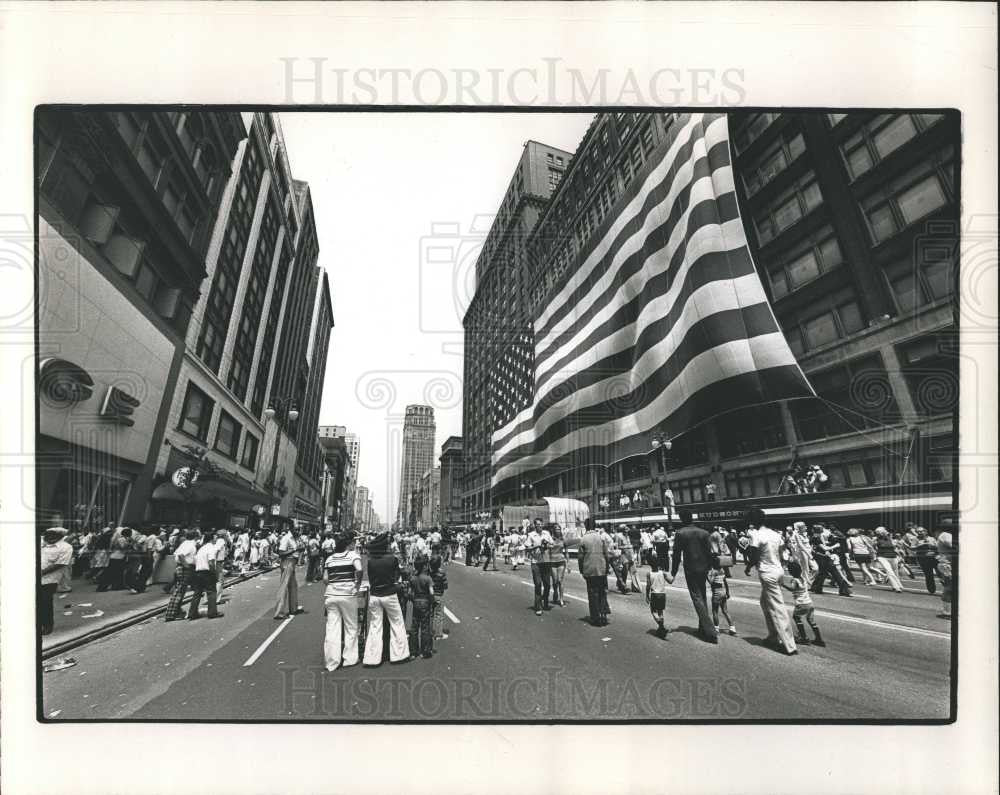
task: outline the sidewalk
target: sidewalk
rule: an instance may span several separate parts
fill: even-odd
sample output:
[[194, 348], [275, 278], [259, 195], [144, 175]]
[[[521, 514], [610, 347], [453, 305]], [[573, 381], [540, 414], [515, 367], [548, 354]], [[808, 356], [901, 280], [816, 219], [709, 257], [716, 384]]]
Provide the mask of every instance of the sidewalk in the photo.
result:
[[[96, 592], [97, 585], [83, 578], [73, 579], [71, 592], [55, 595], [55, 627], [52, 633], [42, 638], [42, 652], [43, 658], [51, 650], [89, 635], [113, 630], [116, 626], [165, 609], [169, 601], [169, 593], [164, 592], [162, 583], [153, 583], [141, 594], [132, 594], [128, 589]], [[251, 570], [245, 575], [234, 573], [225, 578], [225, 587], [274, 570], [270, 569]], [[192, 591], [189, 587], [184, 603], [189, 600]]]

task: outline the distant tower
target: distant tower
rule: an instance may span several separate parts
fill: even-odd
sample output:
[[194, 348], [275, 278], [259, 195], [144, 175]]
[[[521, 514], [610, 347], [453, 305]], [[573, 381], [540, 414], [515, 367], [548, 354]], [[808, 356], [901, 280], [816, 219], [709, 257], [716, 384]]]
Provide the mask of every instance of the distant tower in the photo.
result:
[[436, 428], [433, 408], [425, 405], [408, 405], [406, 409], [403, 432], [403, 445], [399, 496], [397, 515], [402, 526], [407, 523], [410, 504], [409, 496], [414, 490], [419, 489], [422, 475], [434, 465]]

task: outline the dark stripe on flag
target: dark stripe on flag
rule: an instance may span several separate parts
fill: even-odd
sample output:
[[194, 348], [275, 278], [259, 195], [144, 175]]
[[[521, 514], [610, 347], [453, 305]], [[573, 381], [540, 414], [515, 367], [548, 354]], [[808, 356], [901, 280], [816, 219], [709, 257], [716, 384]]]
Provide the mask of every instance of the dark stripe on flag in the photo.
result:
[[[703, 141], [708, 124], [704, 123], [691, 130], [691, 139], [682, 146], [661, 181], [650, 190], [641, 207], [625, 225], [610, 246], [608, 251], [600, 262], [544, 324], [541, 329], [536, 329], [536, 340], [545, 335], [577, 304], [584, 299], [596, 282], [601, 279], [610, 267], [615, 255], [623, 243], [641, 228], [650, 210], [665, 201], [681, 169], [691, 164], [692, 149]], [[693, 165], [694, 174], [692, 180], [710, 175], [711, 171], [730, 164], [728, 143], [722, 142], [710, 148], [707, 157], [698, 158]], [[582, 264], [602, 240], [601, 234], [595, 234], [587, 248], [578, 257]], [[635, 196], [619, 199], [617, 206], [623, 210]], [[635, 179], [630, 187], [637, 194], [644, 180]], [[686, 197], [691, 189], [688, 183], [681, 193]], [[674, 224], [680, 213], [675, 215], [673, 207], [671, 214]], [[663, 156], [668, 153], [664, 149]]]
[[[789, 398], [813, 396], [797, 365], [786, 365], [738, 375], [718, 381], [698, 391], [677, 408], [662, 427], [668, 436], [676, 436], [695, 427], [705, 421], [728, 411], [770, 401], [773, 394], [781, 394]], [[625, 459], [650, 453], [649, 433], [642, 432], [617, 440], [609, 440], [578, 448], [553, 460], [544, 466], [510, 474], [493, 484], [498, 491], [503, 491], [509, 481], [525, 478], [534, 482], [556, 475], [574, 467], [575, 462], [585, 461], [604, 467]]]

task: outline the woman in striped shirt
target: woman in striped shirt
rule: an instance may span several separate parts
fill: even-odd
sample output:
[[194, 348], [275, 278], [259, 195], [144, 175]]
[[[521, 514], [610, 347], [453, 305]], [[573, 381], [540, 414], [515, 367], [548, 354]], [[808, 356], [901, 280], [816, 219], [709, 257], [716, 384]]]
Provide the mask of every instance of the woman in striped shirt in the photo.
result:
[[358, 608], [357, 597], [360, 590], [363, 573], [361, 558], [354, 549], [354, 534], [344, 534], [337, 538], [333, 551], [324, 562], [323, 580], [325, 584], [326, 630], [324, 644], [324, 655], [326, 671], [333, 671], [340, 666], [348, 667], [358, 663]]

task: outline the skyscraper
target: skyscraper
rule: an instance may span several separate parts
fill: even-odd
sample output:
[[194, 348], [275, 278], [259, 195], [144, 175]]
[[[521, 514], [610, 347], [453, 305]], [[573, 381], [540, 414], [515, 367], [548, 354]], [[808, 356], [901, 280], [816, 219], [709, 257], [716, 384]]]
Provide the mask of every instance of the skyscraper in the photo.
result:
[[463, 319], [465, 358], [464, 364], [463, 423], [465, 475], [462, 502], [467, 515], [490, 505], [490, 457], [492, 432], [510, 419], [530, 392], [532, 353], [532, 336], [527, 308], [530, 282], [534, 268], [527, 255], [527, 240], [545, 211], [549, 199], [557, 188], [572, 157], [571, 153], [529, 140], [525, 145], [476, 264], [476, 291]]
[[433, 407], [423, 405], [410, 405], [406, 407], [403, 434], [403, 450], [401, 468], [399, 498], [397, 508], [397, 517], [402, 525], [407, 522], [411, 493], [419, 488], [422, 475], [434, 465], [435, 434], [436, 430]]

